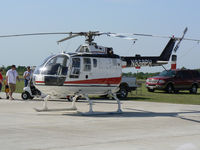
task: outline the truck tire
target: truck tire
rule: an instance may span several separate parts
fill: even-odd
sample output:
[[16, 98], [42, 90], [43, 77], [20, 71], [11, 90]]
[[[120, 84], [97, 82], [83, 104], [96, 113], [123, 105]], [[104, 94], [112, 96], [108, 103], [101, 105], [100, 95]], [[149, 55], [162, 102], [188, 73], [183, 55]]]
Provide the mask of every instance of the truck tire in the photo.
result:
[[148, 92], [154, 92], [156, 90], [154, 89], [149, 89], [148, 87]]
[[121, 88], [120, 86], [120, 89], [117, 93], [117, 97], [123, 99], [123, 98], [127, 98], [128, 92], [126, 87], [122, 86]]
[[169, 93], [173, 93], [174, 92], [174, 88], [172, 84], [168, 84], [166, 88], [166, 92]]
[[195, 84], [191, 86], [193, 87], [190, 89], [190, 93], [192, 94], [196, 94], [197, 92], [197, 86]]
[[179, 90], [174, 90], [174, 93], [178, 94], [179, 92]]

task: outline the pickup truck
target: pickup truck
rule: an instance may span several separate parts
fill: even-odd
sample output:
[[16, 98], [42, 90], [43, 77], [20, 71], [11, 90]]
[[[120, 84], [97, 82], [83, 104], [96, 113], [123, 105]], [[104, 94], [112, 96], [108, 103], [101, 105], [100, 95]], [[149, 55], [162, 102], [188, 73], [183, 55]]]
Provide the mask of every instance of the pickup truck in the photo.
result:
[[118, 98], [122, 99], [127, 97], [128, 93], [129, 92], [130, 92], [137, 89], [138, 85], [137, 87], [136, 78], [134, 77], [127, 77], [123, 76], [119, 87], [120, 88], [118, 92], [117, 93]]

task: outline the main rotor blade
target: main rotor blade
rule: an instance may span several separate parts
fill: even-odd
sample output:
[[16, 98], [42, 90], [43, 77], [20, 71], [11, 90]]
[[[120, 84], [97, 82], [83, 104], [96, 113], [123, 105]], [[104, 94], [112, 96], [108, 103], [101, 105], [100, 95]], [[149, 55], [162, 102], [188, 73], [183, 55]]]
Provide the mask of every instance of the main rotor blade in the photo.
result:
[[[152, 37], [159, 38], [172, 38], [172, 37], [176, 39], [177, 40], [186, 40], [200, 42], [200, 39], [196, 39], [184, 38], [184, 36], [180, 37], [168, 36], [161, 36], [157, 35], [145, 34], [140, 34], [134, 33], [131, 35], [140, 36]], [[184, 34], [185, 35], [188, 29], [186, 28], [185, 27]]]
[[188, 38], [184, 38], [181, 40], [186, 40], [193, 41], [200, 42], [200, 39], [192, 39]]
[[68, 40], [75, 37], [80, 36], [82, 35], [79, 34], [74, 34], [76, 35], [72, 35], [68, 37], [62, 39], [56, 42], [59, 44], [59, 43], [64, 41], [67, 40]]
[[161, 36], [157, 35], [145, 34], [140, 34], [134, 33], [131, 35], [139, 36], [143, 36], [152, 37], [165, 38], [172, 38], [169, 36]]
[[24, 34], [20, 34], [6, 35], [0, 35], [0, 38], [14, 37], [23, 36], [29, 36], [42, 35], [54, 35], [67, 34], [72, 34], [72, 32], [51, 32], [49, 33], [36, 33]]
[[129, 40], [136, 40], [134, 41], [138, 40], [138, 39], [128, 36], [124, 34], [110, 33], [104, 33], [108, 36], [109, 36], [121, 38]]

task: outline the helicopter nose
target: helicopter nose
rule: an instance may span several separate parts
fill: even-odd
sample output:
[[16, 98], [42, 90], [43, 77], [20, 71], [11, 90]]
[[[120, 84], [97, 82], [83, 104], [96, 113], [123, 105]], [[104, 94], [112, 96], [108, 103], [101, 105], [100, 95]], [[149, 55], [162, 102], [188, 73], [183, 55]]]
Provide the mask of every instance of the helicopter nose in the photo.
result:
[[45, 81], [44, 83], [44, 75], [38, 75], [34, 74], [33, 77], [33, 83], [36, 85], [44, 85]]

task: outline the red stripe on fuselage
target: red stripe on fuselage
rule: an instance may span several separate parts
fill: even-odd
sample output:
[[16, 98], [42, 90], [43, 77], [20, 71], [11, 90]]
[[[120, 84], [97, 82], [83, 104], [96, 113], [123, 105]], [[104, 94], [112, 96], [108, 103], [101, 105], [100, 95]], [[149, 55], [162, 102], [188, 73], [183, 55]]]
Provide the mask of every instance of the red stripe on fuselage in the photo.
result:
[[[95, 79], [82, 80], [74, 81], [65, 81], [64, 84], [119, 84], [121, 81], [121, 77], [115, 77], [111, 78], [107, 78]], [[44, 83], [44, 81], [34, 81], [37, 83]]]
[[115, 77], [113, 78], [108, 78], [94, 79], [83, 80], [73, 81], [67, 81], [63, 83], [67, 84], [119, 84], [121, 81], [121, 77]]
[[37, 83], [44, 83], [44, 81], [34, 81]]

